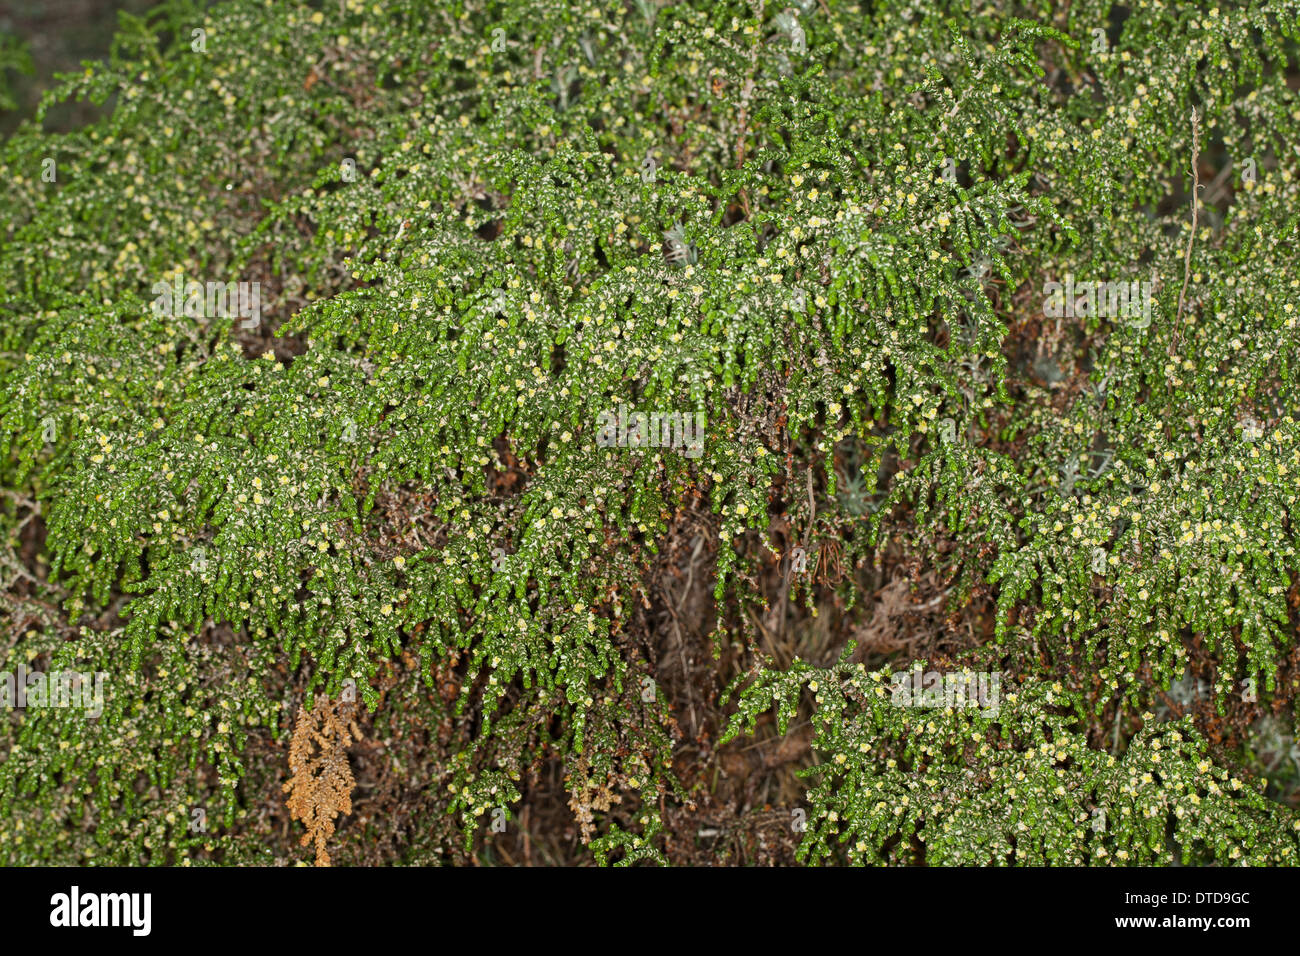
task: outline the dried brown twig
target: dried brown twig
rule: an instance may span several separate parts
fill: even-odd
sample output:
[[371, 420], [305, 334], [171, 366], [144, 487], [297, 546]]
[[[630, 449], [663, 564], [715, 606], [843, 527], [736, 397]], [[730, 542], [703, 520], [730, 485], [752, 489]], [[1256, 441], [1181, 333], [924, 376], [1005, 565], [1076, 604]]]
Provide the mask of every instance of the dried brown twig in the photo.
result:
[[293, 818], [301, 821], [306, 829], [301, 841], [302, 847], [314, 842], [316, 851], [316, 866], [330, 866], [330, 857], [325, 844], [335, 830], [335, 816], [352, 812], [351, 793], [356, 783], [346, 754], [354, 738], [360, 739], [362, 735], [355, 721], [355, 702], [337, 703], [322, 694], [317, 696], [313, 710], [300, 708], [289, 750], [291, 778], [282, 789], [289, 794], [287, 805]]

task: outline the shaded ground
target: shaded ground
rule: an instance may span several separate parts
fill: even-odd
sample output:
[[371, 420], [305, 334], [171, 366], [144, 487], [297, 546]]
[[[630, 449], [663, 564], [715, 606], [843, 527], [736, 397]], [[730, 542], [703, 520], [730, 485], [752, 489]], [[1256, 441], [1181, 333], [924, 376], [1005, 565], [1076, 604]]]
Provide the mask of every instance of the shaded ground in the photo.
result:
[[[9, 68], [0, 78], [0, 90], [6, 86], [18, 105], [15, 110], [0, 111], [0, 137], [10, 135], [22, 120], [32, 117], [42, 92], [53, 86], [55, 73], [78, 71], [83, 60], [107, 59], [109, 43], [118, 23], [118, 11], [125, 11], [138, 15], [156, 5], [157, 0], [6, 0], [0, 7], [0, 41], [7, 34], [22, 42], [30, 55], [34, 70], [30, 76]], [[50, 109], [45, 128], [53, 130], [71, 130], [91, 120], [101, 111], [89, 103], [64, 103]]]

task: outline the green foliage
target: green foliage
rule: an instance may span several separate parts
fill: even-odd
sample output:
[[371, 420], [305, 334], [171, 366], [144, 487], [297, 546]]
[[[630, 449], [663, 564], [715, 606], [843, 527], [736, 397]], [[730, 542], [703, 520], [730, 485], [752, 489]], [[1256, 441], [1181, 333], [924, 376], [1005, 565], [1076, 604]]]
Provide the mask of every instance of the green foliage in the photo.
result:
[[769, 673], [747, 688], [729, 736], [769, 706], [778, 706], [782, 733], [805, 687], [815, 695], [815, 746], [828, 760], [802, 773], [818, 781], [807, 795], [813, 812], [798, 854], [807, 862], [899, 863], [1066, 866], [1106, 863], [1133, 865], [1236, 863], [1294, 865], [1300, 845], [1300, 822], [1263, 796], [1260, 787], [1212, 764], [1190, 720], [1155, 722], [1153, 713], [1143, 714], [1144, 725], [1119, 756], [1090, 746], [1078, 715], [1078, 695], [1058, 683], [1028, 682], [1003, 694], [997, 708], [899, 706], [888, 669], [872, 671], [846, 661], [823, 670], [799, 661], [786, 673]]
[[[34, 708], [0, 724], [0, 860], [7, 862], [266, 862], [258, 800], [278, 789], [262, 738], [284, 744], [298, 701], [354, 682], [375, 720], [451, 726], [432, 786], [470, 845], [490, 809], [517, 804], [526, 774], [555, 754], [596, 857], [662, 862], [660, 803], [687, 798], [672, 768], [675, 726], [634, 623], [660, 543], [698, 499], [715, 518], [717, 633], [751, 636], [742, 610], [767, 601], [756, 579], [775, 515], [862, 567], [898, 545], [921, 554], [954, 584], [953, 610], [991, 587], [997, 614], [985, 663], [1021, 679], [998, 719], [895, 708], [880, 700], [882, 671], [755, 668], [730, 733], [778, 699], [785, 718], [812, 689], [819, 755], [802, 854], [810, 862], [1277, 862], [1295, 859], [1294, 819], [1185, 722], [1148, 720], [1116, 755], [1087, 730], [1107, 706], [1146, 710], [1201, 650], [1215, 661], [1218, 707], [1248, 684], [1283, 708], [1295, 692], [1276, 677], [1295, 641], [1297, 425], [1293, 384], [1300, 282], [1290, 276], [1297, 231], [1296, 2], [1225, 3], [1209, 13], [1162, 4], [1027, 4], [995, 14], [942, 3], [574, 3], [188, 3], [170, 0], [145, 18], [124, 18], [110, 61], [66, 78], [45, 100], [114, 101], [105, 120], [69, 135], [25, 125], [5, 144], [0, 325], [0, 483], [5, 489], [6, 670], [22, 662], [111, 674], [104, 715]], [[1041, 285], [1067, 277], [1154, 283], [1150, 323], [1102, 315], [1046, 319]], [[601, 445], [596, 422], [616, 408], [705, 414], [704, 454]], [[156, 314], [153, 284], [177, 278], [261, 283], [262, 318]], [[1227, 168], [1190, 223], [1193, 153]], [[632, 829], [599, 819], [614, 793], [628, 804]], [[196, 805], [223, 824], [196, 838], [186, 823]], [[24, 530], [37, 516], [44, 533], [37, 572]], [[1096, 835], [1083, 819], [1098, 808], [1115, 824]], [[1097, 681], [1058, 681], [1080, 661]], [[838, 589], [851, 606], [862, 582], [850, 576]]]
[[0, 111], [16, 109], [17, 104], [9, 85], [9, 77], [6, 71], [10, 70], [29, 75], [35, 70], [29, 50], [19, 38], [7, 32], [0, 32]]

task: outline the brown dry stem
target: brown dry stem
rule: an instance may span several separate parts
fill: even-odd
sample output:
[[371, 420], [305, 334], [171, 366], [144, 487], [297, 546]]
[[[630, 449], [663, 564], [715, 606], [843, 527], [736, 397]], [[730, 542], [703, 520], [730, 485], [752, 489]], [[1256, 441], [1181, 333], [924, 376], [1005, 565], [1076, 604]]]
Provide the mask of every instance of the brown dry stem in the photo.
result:
[[332, 702], [325, 694], [317, 695], [313, 710], [300, 708], [289, 750], [290, 780], [282, 787], [288, 795], [287, 806], [293, 818], [302, 822], [306, 829], [300, 845], [316, 844], [316, 866], [330, 866], [330, 857], [325, 845], [335, 830], [335, 817], [352, 812], [351, 796], [355, 781], [348, 759], [348, 750], [354, 739], [360, 739], [362, 735], [355, 721], [355, 702]]

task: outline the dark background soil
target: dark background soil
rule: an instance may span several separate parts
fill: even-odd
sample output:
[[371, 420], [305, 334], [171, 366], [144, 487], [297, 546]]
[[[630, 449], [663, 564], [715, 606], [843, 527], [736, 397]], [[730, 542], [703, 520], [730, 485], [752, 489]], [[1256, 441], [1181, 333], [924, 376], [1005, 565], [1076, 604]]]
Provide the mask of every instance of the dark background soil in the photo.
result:
[[[42, 92], [53, 86], [55, 74], [77, 71], [84, 60], [107, 60], [119, 10], [139, 15], [155, 5], [156, 0], [0, 0], [0, 34], [13, 34], [25, 43], [33, 61], [34, 73], [29, 76], [10, 69], [4, 78], [19, 104], [16, 110], [0, 111], [0, 137], [9, 136], [22, 120], [33, 116]], [[94, 117], [98, 109], [87, 103], [62, 104], [51, 110], [46, 123], [47, 130], [67, 130], [76, 128]]]

